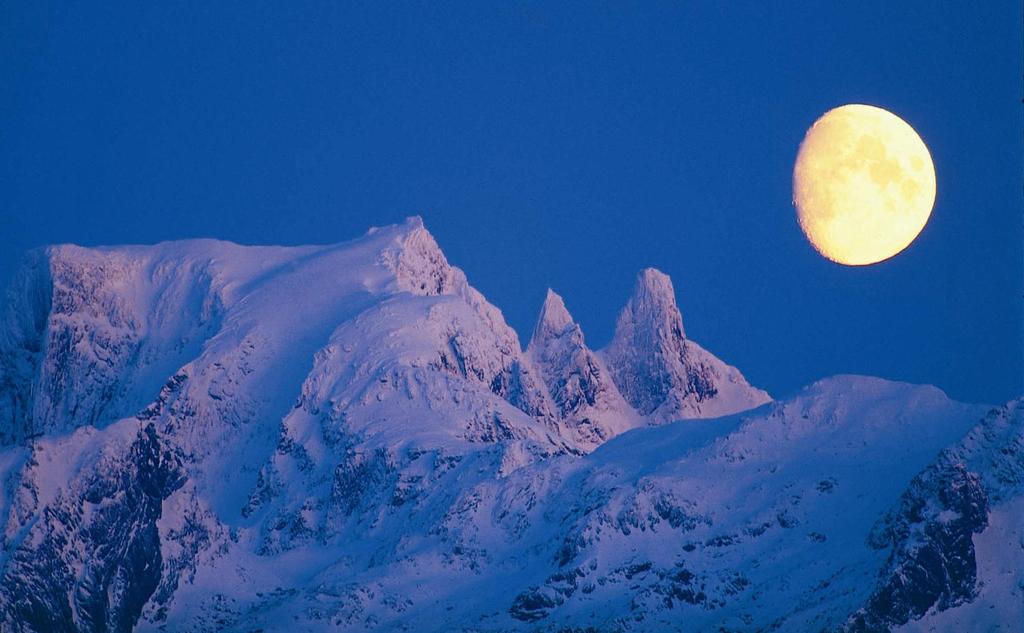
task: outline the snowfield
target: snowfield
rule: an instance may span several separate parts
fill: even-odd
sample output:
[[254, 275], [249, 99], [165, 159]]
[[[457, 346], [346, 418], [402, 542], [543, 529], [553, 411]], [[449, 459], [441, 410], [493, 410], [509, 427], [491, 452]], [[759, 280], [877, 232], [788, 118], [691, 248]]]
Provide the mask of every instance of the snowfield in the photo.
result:
[[606, 350], [591, 350], [561, 297], [549, 291], [526, 349], [498, 311], [451, 265], [417, 217], [350, 242], [316, 247], [247, 247], [209, 240], [91, 249], [58, 245], [27, 254], [0, 315], [0, 630], [9, 631], [738, 631], [1019, 631], [1024, 620], [1024, 400], [997, 408], [953, 402], [937, 389], [857, 376], [829, 377], [777, 402], [686, 336], [671, 280], [654, 268], [641, 271]]

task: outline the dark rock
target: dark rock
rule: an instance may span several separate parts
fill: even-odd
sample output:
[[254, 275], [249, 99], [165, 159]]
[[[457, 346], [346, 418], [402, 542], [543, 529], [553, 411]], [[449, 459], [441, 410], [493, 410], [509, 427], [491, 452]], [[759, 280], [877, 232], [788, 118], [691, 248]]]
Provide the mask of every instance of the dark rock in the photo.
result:
[[127, 632], [133, 628], [143, 608], [160, 582], [162, 562], [157, 522], [162, 512], [162, 502], [183, 484], [185, 479], [178, 455], [164, 447], [151, 423], [140, 430], [125, 452], [86, 473], [52, 505], [45, 510], [41, 521], [34, 526], [31, 533], [13, 553], [0, 582], [0, 612], [7, 631]]
[[891, 552], [874, 591], [865, 606], [852, 615], [843, 627], [843, 631], [860, 632], [887, 631], [893, 627], [920, 617], [933, 607], [941, 611], [969, 600], [974, 594], [977, 571], [972, 535], [982, 531], [987, 525], [988, 499], [979, 477], [959, 462], [947, 463], [941, 461], [917, 477], [904, 494], [897, 508], [892, 511], [874, 528], [869, 542], [873, 547], [888, 546]]

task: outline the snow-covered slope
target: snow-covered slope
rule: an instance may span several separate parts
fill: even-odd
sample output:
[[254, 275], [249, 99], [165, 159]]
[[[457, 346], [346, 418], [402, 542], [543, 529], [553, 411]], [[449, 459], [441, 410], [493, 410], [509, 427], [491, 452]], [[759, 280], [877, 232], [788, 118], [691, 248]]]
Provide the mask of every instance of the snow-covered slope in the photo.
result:
[[[1004, 549], [1020, 539], [1021, 437], [1020, 402], [981, 418], [985, 409], [951, 402], [938, 390], [857, 377], [827, 379], [777, 403], [684, 336], [670, 281], [655, 271], [644, 271], [608, 351], [593, 353], [559, 297], [549, 292], [527, 351], [500, 315], [447, 260], [418, 218], [344, 244], [310, 247], [245, 247], [208, 240], [98, 249], [63, 246], [31, 252], [8, 295], [0, 335], [0, 631], [414, 630], [419, 631], [644, 630], [880, 630], [901, 624], [929, 626], [976, 621], [984, 603], [986, 622], [998, 624], [1020, 612], [997, 605], [1020, 595], [1021, 580]], [[667, 422], [747, 410], [727, 418]]]

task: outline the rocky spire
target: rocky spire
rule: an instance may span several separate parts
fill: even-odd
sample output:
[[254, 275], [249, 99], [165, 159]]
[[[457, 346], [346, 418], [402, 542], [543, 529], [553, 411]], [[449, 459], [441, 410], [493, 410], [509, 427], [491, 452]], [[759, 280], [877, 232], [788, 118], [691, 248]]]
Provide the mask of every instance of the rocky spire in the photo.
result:
[[[686, 391], [688, 386], [683, 327], [681, 314], [676, 304], [673, 287], [669, 277], [656, 269], [646, 268], [638, 275], [633, 294], [620, 314], [613, 339], [606, 352], [614, 380], [627, 401], [643, 415], [650, 415], [663, 404], [674, 391]], [[700, 385], [709, 397], [714, 395], [712, 385]]]
[[624, 397], [640, 414], [650, 416], [655, 421], [726, 414], [754, 406], [768, 400], [768, 395], [749, 386], [737, 370], [728, 366], [686, 338], [672, 283], [668, 276], [652, 267], [639, 273], [633, 294], [620, 314], [612, 342], [604, 352], [613, 380]]
[[558, 415], [575, 434], [582, 444], [592, 446], [635, 425], [637, 417], [618, 391], [601, 359], [586, 346], [581, 328], [573, 320], [560, 296], [549, 289], [527, 350], [527, 354], [539, 371], [542, 379], [550, 394]]
[[563, 334], [567, 329], [574, 328], [579, 333], [582, 344], [582, 334], [569, 313], [562, 298], [552, 290], [548, 289], [531, 341], [531, 346], [534, 341], [541, 342]]

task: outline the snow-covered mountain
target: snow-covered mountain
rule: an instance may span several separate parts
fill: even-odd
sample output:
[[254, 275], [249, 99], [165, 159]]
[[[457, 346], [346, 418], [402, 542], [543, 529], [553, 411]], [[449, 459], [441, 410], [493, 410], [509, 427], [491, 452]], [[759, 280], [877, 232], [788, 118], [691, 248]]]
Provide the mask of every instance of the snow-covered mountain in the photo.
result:
[[1023, 620], [1024, 403], [993, 409], [949, 401], [939, 390], [859, 377], [828, 378], [778, 403], [686, 337], [670, 280], [656, 270], [643, 270], [606, 351], [592, 352], [559, 296], [549, 291], [527, 350], [496, 309], [447, 260], [417, 217], [345, 244], [309, 247], [246, 247], [208, 240], [98, 249], [58, 246], [29, 253], [8, 294], [0, 326], [0, 631], [188, 631], [371, 630], [447, 631], [878, 630], [995, 630]]

